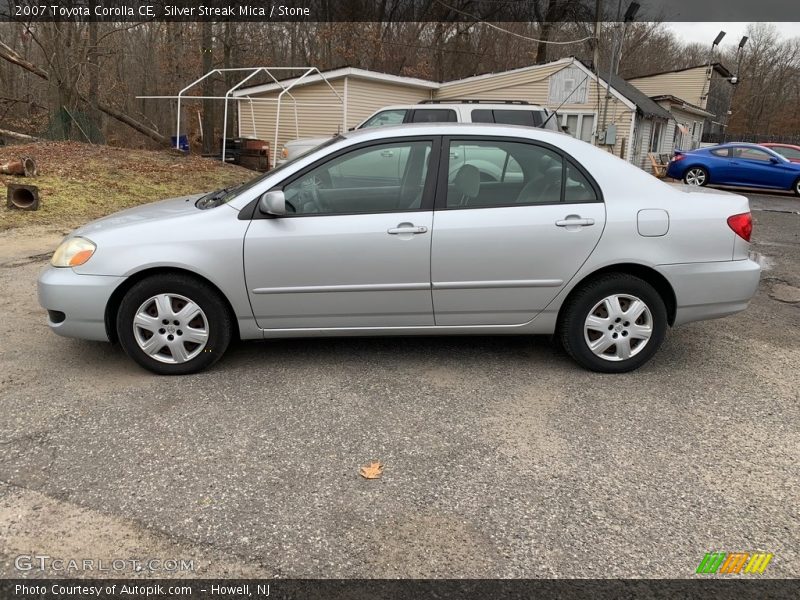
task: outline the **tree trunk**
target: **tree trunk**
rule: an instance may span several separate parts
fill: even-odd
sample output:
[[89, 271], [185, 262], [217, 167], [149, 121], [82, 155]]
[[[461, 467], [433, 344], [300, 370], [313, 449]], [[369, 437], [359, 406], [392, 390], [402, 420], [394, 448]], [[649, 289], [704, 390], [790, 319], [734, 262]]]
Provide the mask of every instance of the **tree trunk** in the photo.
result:
[[[169, 144], [167, 138], [158, 132], [125, 114], [111, 106], [98, 102], [98, 109], [104, 113], [125, 124], [142, 134], [159, 143], [165, 145]], [[40, 67], [22, 58], [11, 48], [0, 40], [0, 58], [19, 66], [46, 81], [50, 81], [50, 76], [48, 72]], [[88, 103], [88, 99], [82, 95], [77, 94], [83, 101]]]

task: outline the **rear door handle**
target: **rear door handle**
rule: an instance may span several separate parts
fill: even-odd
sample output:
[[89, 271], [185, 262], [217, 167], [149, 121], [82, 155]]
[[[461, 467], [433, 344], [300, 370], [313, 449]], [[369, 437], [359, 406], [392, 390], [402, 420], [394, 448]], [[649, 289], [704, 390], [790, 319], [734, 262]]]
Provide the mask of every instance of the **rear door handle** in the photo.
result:
[[396, 227], [388, 229], [386, 233], [395, 235], [402, 234], [419, 234], [426, 233], [429, 229], [425, 226], [413, 226], [413, 224], [401, 223]]
[[595, 223], [594, 219], [590, 218], [582, 218], [575, 216], [568, 216], [566, 219], [555, 221], [555, 225], [559, 227], [587, 226], [591, 226]]

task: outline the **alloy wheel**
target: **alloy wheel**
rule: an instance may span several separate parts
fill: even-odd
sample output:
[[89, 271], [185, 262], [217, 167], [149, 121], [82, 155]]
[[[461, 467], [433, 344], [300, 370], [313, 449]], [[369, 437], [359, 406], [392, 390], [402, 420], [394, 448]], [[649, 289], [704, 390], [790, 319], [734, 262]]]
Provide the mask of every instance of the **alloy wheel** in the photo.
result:
[[203, 311], [195, 302], [184, 296], [176, 294], [160, 294], [151, 297], [141, 304], [135, 314], [133, 321], [134, 338], [140, 349], [156, 361], [169, 364], [178, 364], [190, 361], [205, 350], [209, 335], [208, 319]]
[[699, 168], [691, 168], [686, 174], [685, 178], [685, 182], [690, 185], [701, 186], [705, 185], [706, 179], [706, 174], [704, 170]]
[[589, 349], [597, 356], [608, 361], [622, 361], [628, 359], [642, 351], [653, 334], [653, 316], [645, 302], [635, 296], [624, 294], [613, 294], [603, 299], [594, 306], [586, 318], [584, 325], [584, 338]]

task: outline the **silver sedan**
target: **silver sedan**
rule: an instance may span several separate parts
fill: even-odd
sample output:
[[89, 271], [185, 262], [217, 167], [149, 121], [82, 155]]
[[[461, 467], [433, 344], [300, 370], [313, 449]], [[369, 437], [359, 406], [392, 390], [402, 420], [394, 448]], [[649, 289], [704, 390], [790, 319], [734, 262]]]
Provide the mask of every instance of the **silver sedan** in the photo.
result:
[[345, 134], [242, 186], [203, 195], [169, 200], [124, 211], [85, 225], [66, 238], [39, 279], [39, 298], [52, 329], [61, 335], [119, 343], [134, 361], [158, 374], [187, 374], [209, 367], [222, 356], [231, 339], [330, 336], [462, 334], [551, 334], [583, 367], [602, 372], [626, 372], [641, 366], [657, 352], [668, 327], [743, 311], [758, 287], [760, 266], [749, 257], [751, 222], [747, 198], [722, 192], [670, 186], [605, 151], [560, 133], [512, 126], [439, 124], [371, 129]]

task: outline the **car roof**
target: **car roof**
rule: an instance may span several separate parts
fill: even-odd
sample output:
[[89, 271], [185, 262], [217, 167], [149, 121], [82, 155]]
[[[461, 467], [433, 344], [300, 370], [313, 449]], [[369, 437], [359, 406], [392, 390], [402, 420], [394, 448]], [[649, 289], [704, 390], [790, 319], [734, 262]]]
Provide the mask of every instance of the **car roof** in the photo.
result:
[[386, 110], [415, 109], [453, 109], [463, 107], [470, 107], [474, 109], [482, 108], [487, 109], [530, 110], [546, 110], [544, 106], [533, 104], [511, 104], [500, 101], [496, 103], [482, 102], [441, 102], [437, 101], [412, 104], [405, 104], [385, 106], [375, 112], [382, 112]]
[[358, 129], [341, 134], [343, 138], [350, 140], [370, 141], [368, 140], [419, 135], [477, 135], [491, 137], [524, 137], [557, 144], [563, 142], [565, 138], [576, 141], [573, 137], [565, 133], [535, 127], [515, 125], [500, 125], [492, 123], [466, 123], [443, 122], [439, 123], [414, 123], [370, 128]]
[[746, 142], [729, 142], [715, 146], [708, 147], [708, 149], [724, 147], [746, 147], [759, 148], [763, 147], [763, 144], [752, 143]]
[[800, 145], [787, 143], [775, 142], [765, 142], [760, 145], [768, 147], [782, 147], [798, 149], [800, 150]]

